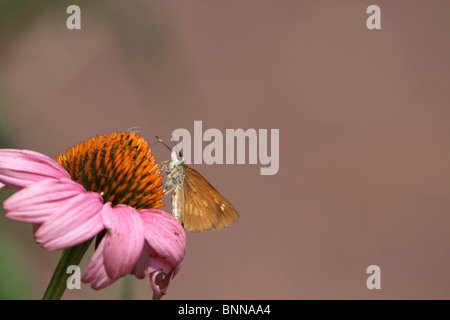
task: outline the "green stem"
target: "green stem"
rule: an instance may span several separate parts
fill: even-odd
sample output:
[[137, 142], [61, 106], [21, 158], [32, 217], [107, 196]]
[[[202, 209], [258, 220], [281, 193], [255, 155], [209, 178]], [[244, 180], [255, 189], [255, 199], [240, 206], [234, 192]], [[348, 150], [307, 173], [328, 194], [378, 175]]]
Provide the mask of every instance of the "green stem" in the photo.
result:
[[67, 279], [72, 275], [69, 273], [67, 273], [67, 267], [71, 265], [76, 265], [78, 266], [82, 258], [89, 247], [93, 239], [91, 239], [81, 244], [63, 251], [54, 272], [46, 291], [42, 299], [45, 300], [59, 300], [62, 296], [67, 286]]
[[121, 290], [120, 295], [121, 300], [132, 300], [132, 281], [133, 279], [128, 275], [122, 278], [122, 286]]

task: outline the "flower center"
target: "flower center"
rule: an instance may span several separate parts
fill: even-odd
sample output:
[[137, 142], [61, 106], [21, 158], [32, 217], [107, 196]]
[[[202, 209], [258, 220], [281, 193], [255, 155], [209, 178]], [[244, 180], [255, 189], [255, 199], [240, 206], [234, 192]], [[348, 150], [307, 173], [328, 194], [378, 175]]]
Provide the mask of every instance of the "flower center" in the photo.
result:
[[152, 155], [147, 141], [139, 135], [133, 132], [116, 132], [109, 135], [104, 134], [87, 140], [67, 150], [65, 155], [61, 154], [57, 157], [57, 162], [63, 166], [69, 173], [72, 179], [84, 186], [86, 190], [100, 193], [106, 203], [111, 201], [113, 205], [124, 204], [133, 207], [138, 210], [148, 208], [163, 208], [162, 199], [163, 195], [162, 188], [162, 179], [161, 172]]

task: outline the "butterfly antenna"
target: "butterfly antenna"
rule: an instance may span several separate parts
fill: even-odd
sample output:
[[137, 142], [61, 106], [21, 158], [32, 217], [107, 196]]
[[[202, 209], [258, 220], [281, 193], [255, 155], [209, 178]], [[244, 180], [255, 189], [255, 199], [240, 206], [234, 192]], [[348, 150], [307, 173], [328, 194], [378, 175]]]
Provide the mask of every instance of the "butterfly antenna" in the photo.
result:
[[163, 141], [162, 142], [162, 138], [161, 140], [158, 136], [155, 136], [158, 141], [154, 143], [156, 143], [159, 142], [163, 144], [165, 146], [171, 151], [173, 150]]

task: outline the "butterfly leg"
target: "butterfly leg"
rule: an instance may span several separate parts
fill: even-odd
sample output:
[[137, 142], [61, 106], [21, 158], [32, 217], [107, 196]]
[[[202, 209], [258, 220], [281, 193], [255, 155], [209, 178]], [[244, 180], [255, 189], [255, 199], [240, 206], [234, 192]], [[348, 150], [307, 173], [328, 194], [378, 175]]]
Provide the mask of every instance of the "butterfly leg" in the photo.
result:
[[[172, 179], [173, 173], [171, 174], [169, 174], [166, 179], [167, 179], [165, 185], [163, 192], [163, 194], [164, 196], [171, 193], [174, 189], [175, 191], [176, 185], [171, 181], [173, 181]], [[170, 187], [169, 188], [169, 189], [166, 188]]]
[[[166, 188], [164, 188], [163, 193], [164, 196], [171, 193], [171, 191], [172, 193], [174, 189], [175, 191], [176, 186], [171, 186], [170, 189], [166, 190]], [[167, 187], [167, 184], [166, 185]]]
[[165, 161], [159, 162], [158, 165], [164, 168], [164, 170], [168, 171], [166, 170], [168, 170], [168, 165], [166, 164], [170, 161], [167, 160]]

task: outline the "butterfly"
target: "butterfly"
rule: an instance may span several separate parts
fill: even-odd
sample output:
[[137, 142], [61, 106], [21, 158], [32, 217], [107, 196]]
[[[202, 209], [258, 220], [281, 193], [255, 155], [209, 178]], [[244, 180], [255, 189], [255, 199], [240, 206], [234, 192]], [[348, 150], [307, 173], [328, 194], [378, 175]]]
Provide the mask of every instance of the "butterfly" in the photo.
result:
[[239, 218], [238, 213], [233, 205], [210, 184], [200, 173], [184, 164], [184, 159], [181, 152], [178, 152], [175, 148], [171, 150], [171, 160], [168, 165], [164, 165], [167, 177], [166, 188], [172, 192], [172, 214], [183, 226], [186, 231], [199, 232], [222, 229], [229, 226]]

